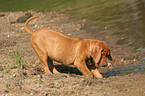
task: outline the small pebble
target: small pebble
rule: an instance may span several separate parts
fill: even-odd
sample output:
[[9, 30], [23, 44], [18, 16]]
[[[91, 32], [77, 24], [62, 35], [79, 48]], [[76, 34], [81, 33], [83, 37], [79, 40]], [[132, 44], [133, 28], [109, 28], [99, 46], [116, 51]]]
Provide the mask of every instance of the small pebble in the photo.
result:
[[68, 34], [69, 37], [71, 34]]

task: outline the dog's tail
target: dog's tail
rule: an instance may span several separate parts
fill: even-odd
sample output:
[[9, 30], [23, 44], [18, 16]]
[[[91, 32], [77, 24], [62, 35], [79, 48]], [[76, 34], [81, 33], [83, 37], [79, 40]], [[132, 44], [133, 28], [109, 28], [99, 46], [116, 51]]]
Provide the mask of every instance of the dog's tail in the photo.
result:
[[25, 22], [24, 27], [25, 31], [29, 34], [31, 35], [35, 32], [33, 30], [29, 29], [27, 25], [29, 22], [30, 21], [33, 19], [39, 17], [37, 16], [33, 16], [35, 17], [31, 17]]

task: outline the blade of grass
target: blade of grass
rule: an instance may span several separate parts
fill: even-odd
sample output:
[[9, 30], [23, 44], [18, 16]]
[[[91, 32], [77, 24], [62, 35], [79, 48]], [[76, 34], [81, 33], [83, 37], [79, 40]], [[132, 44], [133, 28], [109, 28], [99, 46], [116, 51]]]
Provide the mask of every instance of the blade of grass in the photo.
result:
[[20, 67], [22, 68], [24, 65], [22, 60], [21, 59], [21, 55], [20, 57], [21, 51], [21, 46], [18, 51], [19, 52], [14, 51], [14, 48], [12, 48], [16, 62], [19, 66]]

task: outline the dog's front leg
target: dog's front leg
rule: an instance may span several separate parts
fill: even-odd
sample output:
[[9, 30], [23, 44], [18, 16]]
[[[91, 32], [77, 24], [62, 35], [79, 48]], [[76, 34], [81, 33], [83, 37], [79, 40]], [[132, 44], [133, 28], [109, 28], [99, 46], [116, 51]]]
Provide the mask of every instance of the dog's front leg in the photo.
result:
[[88, 66], [88, 67], [91, 71], [94, 76], [95, 77], [99, 78], [103, 78], [103, 77], [100, 73], [95, 65], [91, 65], [93, 66]]
[[93, 76], [91, 72], [87, 67], [85, 61], [86, 60], [76, 59], [74, 63], [74, 64], [81, 73], [86, 76], [91, 76], [92, 77]]
[[104, 78], [103, 77], [100, 73], [97, 68], [95, 69], [91, 69], [92, 74], [93, 72], [94, 77], [100, 78]]

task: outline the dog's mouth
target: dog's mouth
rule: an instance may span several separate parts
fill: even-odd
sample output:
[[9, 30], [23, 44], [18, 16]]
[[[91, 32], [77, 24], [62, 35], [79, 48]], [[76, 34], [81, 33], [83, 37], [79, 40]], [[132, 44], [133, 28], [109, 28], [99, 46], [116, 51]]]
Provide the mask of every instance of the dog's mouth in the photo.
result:
[[100, 66], [103, 67], [107, 67], [109, 65], [107, 64], [102, 65], [104, 66]]
[[103, 67], [107, 67], [109, 65], [107, 64], [102, 64], [99, 62], [94, 64], [96, 65], [95, 66], [98, 68]]

